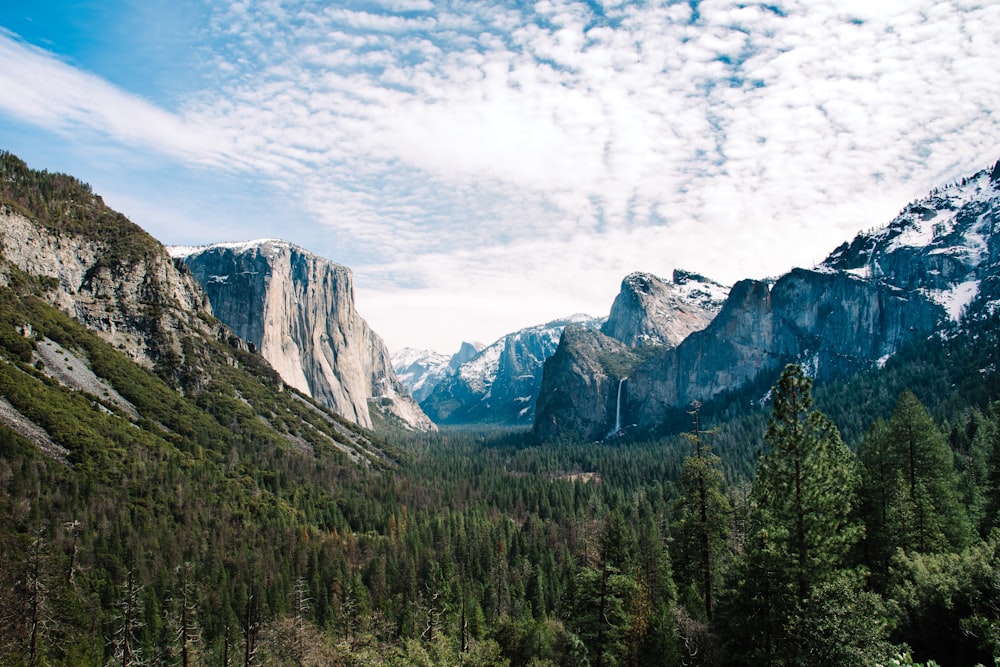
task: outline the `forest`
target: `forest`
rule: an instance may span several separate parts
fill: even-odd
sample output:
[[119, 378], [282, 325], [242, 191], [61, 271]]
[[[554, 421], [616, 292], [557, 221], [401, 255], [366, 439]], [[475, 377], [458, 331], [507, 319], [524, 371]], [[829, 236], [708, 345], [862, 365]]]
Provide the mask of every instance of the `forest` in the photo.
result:
[[[882, 365], [818, 385], [795, 363], [737, 393], [665, 414], [661, 433], [632, 433], [604, 442], [536, 443], [525, 429], [451, 429], [420, 435], [383, 425], [372, 434], [328, 414], [285, 385], [259, 357], [226, 341], [192, 334], [183, 339], [183, 352], [145, 368], [48, 303], [58, 280], [33, 278], [3, 260], [0, 264], [0, 610], [0, 665], [158, 665], [248, 667], [255, 665], [594, 667], [701, 665], [997, 665], [1000, 647], [1000, 315], [985, 306], [970, 309], [961, 325], [908, 346]], [[159, 250], [126, 220], [107, 214], [90, 190], [72, 179], [25, 171], [19, 189], [3, 181], [0, 202], [57, 229], [81, 229], [110, 238], [116, 262], [132, 261]], [[51, 343], [80, 361], [136, 410], [132, 415], [107, 396], [71, 389], [49, 373], [37, 350]], [[51, 440], [46, 448], [7, 417], [23, 415]]]
[[[619, 665], [988, 665], [1000, 651], [1000, 408], [995, 399], [995, 318], [982, 316], [954, 335], [924, 342], [880, 368], [818, 387], [795, 365], [788, 366], [765, 400], [690, 407], [684, 432], [652, 438], [539, 446], [525, 430], [447, 430], [435, 435], [383, 434], [384, 461], [362, 465], [334, 450], [291, 448], [268, 442], [253, 425], [260, 416], [227, 396], [255, 392], [242, 376], [216, 369], [212, 387], [183, 397], [154, 373], [137, 367], [66, 316], [8, 286], [0, 291], [0, 389], [8, 402], [46, 428], [70, 453], [68, 462], [53, 460], [12, 429], [0, 427], [0, 660], [9, 665]], [[154, 423], [137, 427], [89, 397], [63, 387], [27, 362], [34, 341], [14, 331], [25, 320], [35, 332], [80, 352]]]

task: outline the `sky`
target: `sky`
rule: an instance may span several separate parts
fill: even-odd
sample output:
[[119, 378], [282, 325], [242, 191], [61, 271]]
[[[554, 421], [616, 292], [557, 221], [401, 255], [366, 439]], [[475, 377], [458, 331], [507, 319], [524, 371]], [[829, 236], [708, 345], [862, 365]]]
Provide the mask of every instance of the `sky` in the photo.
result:
[[488, 343], [511, 331], [578, 313], [606, 316], [624, 275], [637, 270], [669, 277], [674, 267], [694, 271], [726, 284], [814, 265], [857, 232], [885, 225], [909, 202], [1000, 159], [1000, 3], [995, 0], [774, 0], [763, 3], [724, 0], [652, 1], [346, 0], [338, 3], [297, 0], [4, 0], [0, 5], [0, 146], [37, 168], [73, 174], [164, 244], [194, 245], [265, 238], [283, 238], [353, 270], [357, 309], [393, 351], [412, 346], [451, 354], [464, 340]]

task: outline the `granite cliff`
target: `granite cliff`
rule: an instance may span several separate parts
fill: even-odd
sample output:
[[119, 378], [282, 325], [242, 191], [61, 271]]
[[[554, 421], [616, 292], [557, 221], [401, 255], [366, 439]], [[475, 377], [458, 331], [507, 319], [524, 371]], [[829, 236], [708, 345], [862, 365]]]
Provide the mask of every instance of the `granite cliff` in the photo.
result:
[[[0, 167], [4, 185], [0, 193], [0, 256], [22, 271], [41, 280], [47, 285], [46, 299], [146, 367], [160, 366], [165, 375], [179, 374], [187, 355], [181, 343], [182, 334], [189, 331], [215, 338], [227, 338], [232, 335], [213, 318], [207, 298], [190, 275], [176, 267], [164, 247], [139, 227], [105, 205], [102, 199], [86, 185], [68, 176], [34, 172], [11, 154], [1, 154]], [[47, 184], [48, 200], [35, 198], [41, 182]], [[187, 377], [186, 381], [198, 383], [197, 378]]]
[[639, 272], [627, 275], [622, 282], [621, 289], [612, 305], [609, 317], [601, 329], [602, 333], [630, 346], [649, 345], [676, 346], [691, 333], [705, 328], [716, 315], [725, 299], [729, 288], [696, 274], [676, 269], [670, 282], [652, 274]]
[[251, 242], [218, 244], [199, 248], [172, 248], [171, 253], [189, 269], [209, 297], [215, 315], [240, 337], [252, 344], [280, 375], [286, 383], [361, 426], [372, 428], [378, 418], [413, 429], [428, 430], [435, 428], [397, 379], [384, 343], [355, 310], [353, 279], [350, 270], [284, 241], [264, 240]]
[[565, 327], [574, 323], [578, 326], [595, 327], [598, 321], [583, 315], [526, 328], [509, 334], [483, 349], [439, 380], [431, 393], [421, 402], [421, 406], [431, 419], [440, 424], [531, 424], [534, 417], [535, 403], [541, 384], [542, 369], [546, 359], [554, 353]]
[[[733, 287], [721, 311], [706, 328], [691, 333], [677, 345], [655, 348], [646, 359], [633, 358], [615, 374], [604, 364], [564, 363], [589, 352], [593, 357], [603, 349], [592, 341], [569, 337], [546, 366], [534, 428], [541, 440], [568, 438], [598, 439], [612, 427], [617, 399], [609, 397], [609, 386], [627, 376], [621, 407], [624, 423], [644, 431], [655, 430], [669, 410], [683, 409], [694, 400], [708, 401], [730, 392], [770, 385], [787, 362], [801, 362], [819, 382], [885, 361], [909, 341], [945, 331], [971, 308], [995, 310], [1000, 301], [1000, 241], [996, 233], [1000, 211], [1000, 162], [995, 167], [938, 190], [908, 206], [885, 228], [860, 235], [835, 250], [823, 263], [812, 269], [795, 269], [775, 281], [742, 280]], [[625, 336], [633, 353], [640, 336]], [[589, 395], [560, 396], [575, 387]], [[621, 349], [616, 358], [630, 359]]]

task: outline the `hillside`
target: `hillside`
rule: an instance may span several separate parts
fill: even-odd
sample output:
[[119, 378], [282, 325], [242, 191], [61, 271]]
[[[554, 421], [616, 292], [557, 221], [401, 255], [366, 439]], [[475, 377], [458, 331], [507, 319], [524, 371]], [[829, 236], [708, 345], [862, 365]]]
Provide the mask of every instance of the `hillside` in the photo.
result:
[[[273, 368], [200, 305], [197, 286], [130, 222], [114, 228], [126, 247], [145, 248], [107, 261], [108, 239], [34, 220], [26, 207], [6, 199], [1, 205], [10, 229], [34, 230], [0, 261], [0, 663], [16, 665], [283, 665], [533, 667], [807, 664], [912, 666], [931, 659], [944, 667], [987, 664], [1000, 649], [1000, 599], [995, 585], [1000, 568], [1000, 317], [987, 274], [958, 321], [901, 344], [890, 358], [814, 384], [799, 364], [786, 366], [775, 384], [754, 383], [661, 416], [675, 435], [541, 445], [525, 427], [426, 433], [386, 431], [383, 440], [326, 410], [284, 383]], [[601, 369], [624, 373], [654, 358], [655, 346], [631, 348], [619, 340], [600, 348], [584, 326], [568, 326], [562, 336], [587, 344], [559, 351], [583, 371], [594, 358]], [[59, 196], [45, 173], [30, 172], [49, 210], [59, 210]], [[72, 283], [87, 258], [97, 258], [99, 281]], [[802, 488], [810, 502], [807, 520], [798, 522]], [[143, 294], [174, 295], [156, 307]], [[142, 275], [142, 287], [112, 279]], [[153, 279], [167, 275], [172, 293]]]

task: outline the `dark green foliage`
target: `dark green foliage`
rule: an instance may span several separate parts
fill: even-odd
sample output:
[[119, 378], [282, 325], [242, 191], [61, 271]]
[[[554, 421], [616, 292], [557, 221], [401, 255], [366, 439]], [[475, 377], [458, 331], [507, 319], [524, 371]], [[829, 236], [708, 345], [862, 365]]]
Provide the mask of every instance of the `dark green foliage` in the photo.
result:
[[928, 554], [900, 552], [893, 561], [888, 595], [898, 606], [898, 634], [912, 646], [916, 653], [926, 659], [933, 659], [944, 665], [990, 664], [1000, 651], [1000, 533], [994, 533], [989, 539], [960, 551]]
[[[697, 664], [846, 665], [886, 664], [909, 644], [918, 660], [950, 665], [985, 663], [1000, 650], [998, 523], [1000, 512], [1000, 408], [988, 404], [997, 399], [998, 319], [983, 311], [948, 336], [915, 343], [886, 365], [816, 389], [817, 403], [832, 420], [812, 407], [812, 383], [798, 367], [788, 367], [772, 393], [770, 422], [762, 398], [775, 378], [767, 377], [701, 408], [697, 416], [715, 424], [710, 436], [696, 423], [692, 436], [688, 411], [667, 415], [663, 437], [539, 447], [524, 429], [374, 436], [330, 414], [286, 386], [265, 362], [231, 342], [179, 331], [180, 355], [165, 344], [153, 371], [136, 365], [46, 301], [55, 285], [4, 265], [6, 287], [0, 288], [0, 396], [68, 454], [65, 460], [44, 455], [28, 431], [0, 423], [0, 664], [103, 665], [140, 655], [153, 664], [246, 664], [629, 666]], [[154, 240], [106, 208], [87, 186], [65, 176], [33, 172], [11, 155], [1, 154], [0, 205], [18, 209], [54, 231], [81, 234], [104, 250], [108, 267], [159, 252]], [[48, 375], [33, 354], [45, 338], [71, 351], [135, 408], [138, 419], [107, 397], [70, 389]], [[838, 433], [861, 445], [854, 459]]]
[[[871, 655], [872, 643], [882, 642], [883, 629], [875, 627], [869, 635], [857, 635], [851, 627], [872, 622], [868, 615], [871, 602], [858, 598], [862, 588], [857, 577], [846, 577], [848, 552], [861, 534], [851, 514], [855, 481], [852, 457], [829, 418], [812, 409], [811, 381], [798, 366], [787, 366], [773, 392], [772, 418], [765, 436], [771, 448], [760, 462], [752, 493], [750, 533], [742, 560], [734, 570], [734, 586], [723, 606], [723, 624], [728, 627], [729, 650], [734, 661], [744, 664], [802, 665], [807, 664], [853, 664], [850, 656]], [[752, 617], [752, 624], [739, 620]]]
[[715, 594], [722, 580], [722, 569], [730, 528], [730, 503], [724, 492], [724, 481], [719, 457], [711, 453], [711, 447], [703, 440], [698, 411], [700, 406], [694, 405], [694, 429], [689, 438], [694, 447], [694, 453], [685, 460], [681, 473], [675, 521], [672, 531], [675, 540], [671, 552], [678, 582], [690, 582], [688, 587], [699, 598], [706, 620], [712, 620]]
[[900, 398], [889, 422], [877, 422], [866, 437], [859, 451], [862, 475], [861, 494], [861, 512], [867, 528], [864, 544], [864, 562], [871, 570], [876, 588], [884, 583], [890, 559], [900, 550], [912, 553], [927, 553], [960, 548], [968, 544], [972, 534], [967, 512], [961, 501], [959, 481], [952, 452], [937, 426], [912, 392], [906, 391]]
[[764, 549], [778, 559], [776, 566], [782, 574], [782, 583], [792, 586], [800, 598], [804, 598], [810, 586], [823, 581], [834, 572], [860, 534], [858, 525], [851, 518], [855, 477], [850, 453], [832, 422], [822, 413], [812, 410], [811, 381], [798, 366], [788, 366], [774, 389], [772, 420], [764, 437], [772, 447], [761, 461], [754, 485], [754, 495], [758, 512], [757, 527], [766, 543]]

